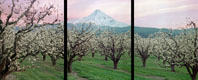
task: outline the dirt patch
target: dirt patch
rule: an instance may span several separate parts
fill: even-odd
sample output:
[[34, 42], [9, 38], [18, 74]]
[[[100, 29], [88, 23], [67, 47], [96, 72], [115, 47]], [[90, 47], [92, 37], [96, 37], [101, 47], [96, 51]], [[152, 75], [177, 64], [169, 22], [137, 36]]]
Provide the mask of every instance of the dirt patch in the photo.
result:
[[71, 74], [77, 78], [77, 80], [89, 80], [86, 78], [79, 77], [77, 72], [72, 72]]
[[167, 80], [163, 77], [158, 76], [148, 75], [136, 74], [134, 74], [145, 78], [149, 78], [155, 80]]
[[7, 80], [15, 80], [16, 78], [16, 76], [11, 74], [7, 76], [6, 79]]

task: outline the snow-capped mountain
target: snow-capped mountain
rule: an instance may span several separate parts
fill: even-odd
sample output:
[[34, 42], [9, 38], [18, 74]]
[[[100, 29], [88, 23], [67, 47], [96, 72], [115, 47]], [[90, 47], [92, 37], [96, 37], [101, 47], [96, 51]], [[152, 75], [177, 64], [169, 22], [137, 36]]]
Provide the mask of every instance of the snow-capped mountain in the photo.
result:
[[67, 22], [70, 23], [74, 24], [85, 23], [90, 23], [90, 22], [98, 26], [102, 26], [117, 27], [125, 27], [130, 25], [120, 22], [116, 21], [116, 20], [102, 12], [101, 10], [97, 9], [93, 12], [93, 13], [86, 17], [70, 21]]

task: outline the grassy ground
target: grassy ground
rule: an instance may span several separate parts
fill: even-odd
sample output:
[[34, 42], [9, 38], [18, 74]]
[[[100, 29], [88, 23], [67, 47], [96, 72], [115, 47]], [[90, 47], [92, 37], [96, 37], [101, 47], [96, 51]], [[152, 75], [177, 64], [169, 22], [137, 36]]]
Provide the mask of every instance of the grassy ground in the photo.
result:
[[162, 63], [163, 62], [158, 62], [156, 58], [154, 57], [152, 57], [148, 58], [146, 67], [144, 67], [146, 68], [142, 67], [142, 63], [140, 58], [139, 57], [135, 57], [134, 62], [134, 66], [135, 80], [191, 80], [191, 79], [187, 71], [184, 67], [178, 68], [180, 67], [176, 67], [176, 72], [171, 72], [171, 69], [169, 68], [163, 68], [158, 65], [158, 63]]
[[[127, 57], [128, 56], [123, 56], [120, 61], [118, 65], [118, 70], [114, 70], [113, 68], [113, 64], [111, 60], [107, 61], [104, 60], [104, 56], [102, 56], [95, 54], [97, 55], [93, 58], [89, 55], [84, 57], [83, 60], [84, 61], [77, 61], [72, 64], [73, 73], [69, 73], [68, 76], [68, 80], [131, 80], [131, 58]], [[77, 73], [75, 76], [74, 73]]]
[[[52, 64], [49, 56], [48, 58], [47, 56], [46, 61], [42, 62], [44, 61], [39, 61], [35, 64], [39, 66], [39, 68], [37, 68], [29, 69], [24, 72], [15, 72], [11, 74], [14, 79], [12, 80], [63, 80], [64, 78], [64, 60], [62, 59], [57, 60], [57, 64], [54, 66], [52, 66]], [[30, 63], [26, 61], [25, 60], [23, 64], [25, 65], [30, 64]]]

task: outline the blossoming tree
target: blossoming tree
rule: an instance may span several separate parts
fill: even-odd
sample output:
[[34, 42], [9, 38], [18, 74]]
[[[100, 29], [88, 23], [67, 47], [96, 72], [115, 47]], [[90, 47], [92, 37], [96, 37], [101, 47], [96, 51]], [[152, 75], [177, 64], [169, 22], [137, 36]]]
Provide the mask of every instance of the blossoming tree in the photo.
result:
[[[11, 4], [6, 4], [6, 0], [0, 0], [0, 17], [1, 15], [0, 21], [1, 19], [0, 28], [0, 78], [1, 80], [5, 80], [6, 76], [13, 72], [22, 71], [26, 70], [28, 68], [35, 67], [35, 65], [33, 64], [25, 66], [22, 65], [23, 61], [29, 59], [30, 63], [36, 61], [36, 55], [38, 55], [39, 54], [41, 49], [39, 47], [40, 43], [41, 42], [37, 41], [39, 35], [35, 30], [36, 28], [43, 27], [47, 25], [53, 25], [57, 22], [60, 21], [56, 18], [50, 21], [46, 21], [46, 18], [52, 15], [56, 10], [52, 5], [40, 7], [39, 9], [34, 6], [37, 6], [36, 3], [39, 4], [37, 0], [27, 0], [26, 2], [22, 3], [18, 0], [10, 0]], [[18, 30], [16, 30], [16, 26], [20, 26], [18, 25], [23, 26], [25, 27], [22, 27]], [[5, 6], [9, 7], [5, 10], [4, 8]], [[22, 5], [25, 3], [27, 5]]]

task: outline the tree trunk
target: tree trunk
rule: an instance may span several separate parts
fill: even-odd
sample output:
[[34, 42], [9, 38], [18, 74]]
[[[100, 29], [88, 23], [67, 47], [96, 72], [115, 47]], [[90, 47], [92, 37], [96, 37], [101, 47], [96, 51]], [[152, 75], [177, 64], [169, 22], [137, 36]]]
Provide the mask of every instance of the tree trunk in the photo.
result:
[[171, 64], [171, 72], [175, 72], [175, 65], [173, 64]]
[[79, 56], [78, 59], [78, 61], [82, 61], [82, 57], [84, 56]]
[[196, 80], [197, 71], [193, 71], [193, 75], [191, 76], [192, 80]]
[[166, 61], [167, 60], [163, 60], [163, 64], [165, 65]]
[[67, 65], [67, 69], [68, 73], [71, 73], [72, 71], [72, 62], [70, 60]]
[[105, 55], [105, 60], [108, 61], [108, 56]]
[[47, 60], [46, 59], [46, 55], [43, 55], [43, 61]]
[[0, 76], [0, 80], [6, 80], [6, 78], [8, 74], [3, 74]]
[[72, 72], [72, 68], [71, 65], [68, 65], [68, 72], [71, 73]]
[[92, 58], [94, 58], [95, 54], [96, 53], [92, 52]]
[[52, 65], [56, 65], [56, 60], [54, 56], [51, 56]]
[[80, 57], [79, 56], [78, 61], [82, 61], [82, 57]]
[[56, 65], [56, 59], [55, 59], [52, 64], [52, 65]]
[[146, 58], [142, 58], [143, 67], [146, 67]]
[[158, 56], [158, 61], [160, 61], [160, 56]]
[[4, 59], [3, 59], [0, 65], [0, 80], [5, 80], [7, 75], [11, 72], [8, 72], [8, 64], [7, 66], [8, 60]]
[[185, 66], [192, 80], [196, 80], [196, 76], [198, 71], [197, 67], [193, 67], [189, 65], [185, 64]]
[[131, 53], [129, 52], [128, 53], [128, 54], [131, 58]]
[[0, 76], [0, 80], [6, 80], [6, 78], [10, 73], [7, 68], [9, 67], [6, 67], [6, 69], [2, 71], [1, 72]]
[[118, 62], [114, 61], [114, 69], [117, 69]]

